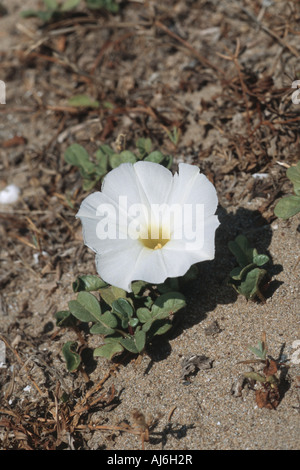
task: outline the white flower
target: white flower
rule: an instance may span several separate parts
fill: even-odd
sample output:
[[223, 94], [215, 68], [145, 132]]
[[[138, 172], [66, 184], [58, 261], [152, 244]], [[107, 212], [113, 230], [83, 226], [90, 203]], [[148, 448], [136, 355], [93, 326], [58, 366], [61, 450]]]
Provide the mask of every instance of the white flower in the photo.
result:
[[176, 277], [184, 275], [192, 264], [214, 258], [214, 243], [215, 231], [219, 224], [215, 211], [218, 203], [216, 191], [212, 183], [195, 166], [183, 163], [179, 163], [179, 172], [174, 175], [162, 165], [145, 161], [140, 161], [134, 164], [125, 163], [109, 172], [104, 179], [101, 190], [90, 195], [83, 201], [77, 215], [82, 220], [84, 243], [96, 253], [96, 265], [98, 273], [105, 282], [130, 292], [132, 281], [138, 280], [156, 284], [162, 283], [169, 277]]

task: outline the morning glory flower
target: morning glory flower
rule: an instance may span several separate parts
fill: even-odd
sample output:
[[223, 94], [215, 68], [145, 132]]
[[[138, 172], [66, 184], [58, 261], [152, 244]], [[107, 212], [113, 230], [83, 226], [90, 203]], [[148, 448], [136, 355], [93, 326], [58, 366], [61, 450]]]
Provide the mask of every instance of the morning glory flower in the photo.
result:
[[220, 224], [215, 213], [218, 203], [216, 191], [212, 183], [193, 165], [180, 163], [175, 174], [160, 164], [144, 161], [139, 161], [133, 164], [127, 163], [122, 164], [108, 173], [103, 180], [101, 191], [90, 194], [82, 203], [76, 217], [80, 218], [83, 226], [84, 243], [96, 253], [96, 266], [98, 274], [107, 283], [131, 292], [131, 283], [138, 280], [154, 284], [161, 284], [168, 278], [183, 276], [193, 264], [214, 258], [215, 248], [215, 231]]

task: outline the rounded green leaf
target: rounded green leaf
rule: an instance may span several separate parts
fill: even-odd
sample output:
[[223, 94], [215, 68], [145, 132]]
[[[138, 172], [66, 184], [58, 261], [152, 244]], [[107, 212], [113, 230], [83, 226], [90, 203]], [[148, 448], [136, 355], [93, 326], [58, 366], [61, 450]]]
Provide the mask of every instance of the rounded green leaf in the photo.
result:
[[111, 342], [99, 347], [94, 350], [93, 355], [96, 357], [104, 357], [108, 359], [112, 359], [113, 356], [119, 353], [123, 352], [124, 348], [123, 347], [120, 343], [116, 342]]
[[119, 314], [120, 317], [130, 318], [133, 314], [133, 308], [131, 304], [124, 298], [120, 298], [112, 302], [112, 311], [115, 313]]
[[101, 320], [96, 323], [90, 328], [90, 332], [93, 334], [100, 334], [105, 336], [108, 335], [114, 334], [116, 328], [118, 323], [116, 317], [110, 312], [108, 311], [101, 315], [100, 319]]
[[274, 210], [275, 215], [279, 218], [287, 219], [295, 215], [300, 212], [300, 196], [294, 195], [290, 195], [279, 200]]
[[251, 299], [255, 297], [260, 292], [259, 289], [260, 284], [266, 275], [267, 271], [263, 269], [259, 268], [255, 268], [250, 271], [247, 274], [245, 278], [236, 288], [238, 292], [246, 297], [246, 298]]
[[90, 160], [89, 155], [85, 149], [80, 145], [75, 143], [67, 148], [64, 154], [64, 158], [66, 162], [79, 168], [82, 175], [85, 176], [93, 174], [95, 170], [95, 166]]
[[100, 305], [97, 299], [91, 294], [87, 292], [80, 292], [78, 295], [77, 300], [71, 301], [69, 303], [69, 308], [72, 314], [81, 321], [86, 322], [92, 321], [94, 322], [101, 321], [101, 310]]
[[147, 321], [152, 319], [152, 315], [150, 310], [144, 307], [142, 307], [137, 309], [136, 314], [138, 318], [141, 323], [146, 323]]
[[161, 163], [164, 159], [165, 158], [163, 154], [159, 151], [153, 151], [143, 160], [148, 161], [156, 163]]
[[120, 288], [118, 288], [114, 286], [111, 286], [100, 289], [100, 295], [101, 297], [107, 305], [112, 306], [112, 303], [116, 300], [120, 298], [126, 298], [126, 291]]
[[99, 151], [100, 151], [104, 154], [108, 156], [115, 154], [115, 152], [109, 145], [105, 144], [104, 144], [99, 147]]
[[101, 176], [107, 173], [108, 167], [108, 155], [105, 153], [100, 150], [102, 149], [98, 149], [95, 154], [95, 159], [96, 157], [97, 162], [95, 166], [95, 172], [99, 175]]
[[136, 295], [138, 295], [141, 291], [142, 289], [148, 285], [148, 283], [144, 281], [134, 281], [136, 282], [132, 282], [131, 286], [133, 294]]
[[145, 331], [141, 330], [137, 331], [136, 331], [134, 335], [134, 340], [136, 347], [137, 351], [140, 352], [144, 349], [146, 341], [146, 335]]
[[266, 255], [262, 254], [258, 254], [253, 257], [253, 263], [254, 263], [258, 266], [262, 266], [267, 263], [269, 262], [269, 257]]
[[133, 338], [134, 337], [123, 337], [125, 338], [121, 338], [120, 341], [121, 345], [130, 352], [134, 353], [138, 353], [139, 352], [137, 348], [136, 344]]
[[81, 0], [66, 0], [62, 5], [60, 9], [60, 11], [69, 11], [73, 9], [79, 5], [80, 1]]
[[150, 138], [139, 138], [136, 143], [136, 147], [137, 147], [140, 154], [140, 158], [142, 158], [146, 155], [150, 154], [152, 147], [152, 142]]
[[237, 261], [240, 266], [244, 267], [248, 265], [253, 262], [253, 249], [250, 245], [248, 239], [243, 235], [239, 235], [234, 239], [236, 240], [228, 242], [228, 247], [235, 257]]
[[134, 328], [139, 324], [139, 319], [135, 317], [133, 318], [131, 318], [128, 323], [129, 323], [130, 326]]
[[296, 188], [300, 188], [300, 160], [296, 166], [292, 166], [288, 168], [286, 173], [287, 177], [291, 180]]
[[126, 151], [123, 151], [119, 154], [114, 154], [109, 157], [109, 163], [111, 167], [111, 168], [115, 168], [119, 166], [120, 164], [125, 163], [135, 163], [137, 159], [136, 158], [136, 157], [132, 152], [128, 151], [124, 150]]
[[156, 299], [153, 305], [151, 310], [153, 318], [160, 319], [165, 318], [186, 306], [186, 300], [183, 294], [176, 292], [167, 292]]
[[99, 276], [91, 275], [80, 275], [72, 285], [73, 286], [73, 290], [74, 292], [87, 291], [87, 292], [92, 291], [96, 291], [108, 285], [107, 284], [107, 283], [100, 278]]
[[168, 320], [160, 320], [155, 322], [151, 325], [151, 329], [149, 331], [149, 335], [151, 336], [162, 335], [164, 334], [171, 329], [172, 325], [172, 323]]
[[58, 8], [58, 4], [56, 0], [43, 0], [44, 3], [47, 8], [52, 10], [56, 10]]

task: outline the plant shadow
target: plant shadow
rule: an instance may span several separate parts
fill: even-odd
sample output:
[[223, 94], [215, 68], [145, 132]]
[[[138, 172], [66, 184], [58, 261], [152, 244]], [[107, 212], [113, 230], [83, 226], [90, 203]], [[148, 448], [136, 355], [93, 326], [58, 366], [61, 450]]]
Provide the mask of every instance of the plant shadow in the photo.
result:
[[179, 440], [187, 436], [187, 431], [195, 428], [194, 424], [186, 425], [175, 423], [168, 423], [161, 432], [151, 431], [150, 438], [149, 440], [150, 444], [155, 445], [161, 444], [162, 448], [163, 449], [167, 442], [169, 436], [175, 437], [175, 439]]

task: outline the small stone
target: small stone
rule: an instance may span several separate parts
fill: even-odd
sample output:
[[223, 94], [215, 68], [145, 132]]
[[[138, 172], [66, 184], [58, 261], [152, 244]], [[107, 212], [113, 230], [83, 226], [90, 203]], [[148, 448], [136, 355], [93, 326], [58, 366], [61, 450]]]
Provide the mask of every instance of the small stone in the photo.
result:
[[204, 331], [206, 336], [212, 336], [218, 334], [222, 331], [217, 321], [218, 320], [214, 320], [208, 327], [206, 327]]

